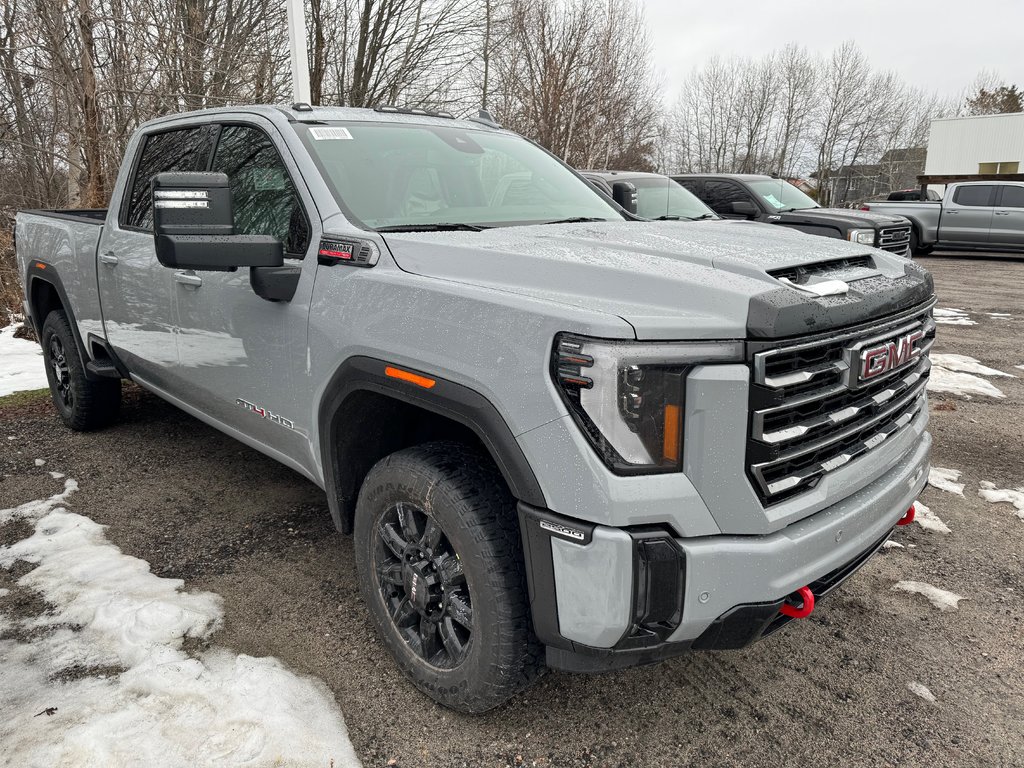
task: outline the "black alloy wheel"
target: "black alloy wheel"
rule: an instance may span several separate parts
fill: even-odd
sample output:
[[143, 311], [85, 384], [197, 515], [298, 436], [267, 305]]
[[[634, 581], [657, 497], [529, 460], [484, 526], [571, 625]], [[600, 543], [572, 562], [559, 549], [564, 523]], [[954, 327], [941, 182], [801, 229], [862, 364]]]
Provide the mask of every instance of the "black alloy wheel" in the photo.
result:
[[379, 588], [393, 622], [404, 640], [417, 655], [433, 667], [454, 668], [465, 660], [473, 632], [473, 612], [471, 595], [460, 558], [439, 524], [410, 502], [397, 502], [380, 517], [374, 535], [374, 559]]
[[54, 373], [54, 385], [55, 393], [67, 409], [71, 409], [74, 404], [74, 395], [71, 383], [70, 372], [66, 353], [63, 343], [58, 335], [54, 334], [49, 339], [49, 361]]

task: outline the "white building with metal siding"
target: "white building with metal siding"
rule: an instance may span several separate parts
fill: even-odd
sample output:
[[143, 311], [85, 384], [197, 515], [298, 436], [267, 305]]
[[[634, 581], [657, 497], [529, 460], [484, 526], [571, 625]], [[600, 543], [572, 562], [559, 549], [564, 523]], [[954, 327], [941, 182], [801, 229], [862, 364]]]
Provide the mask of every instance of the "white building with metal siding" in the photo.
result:
[[925, 175], [1024, 173], [1024, 113], [1013, 113], [959, 118], [936, 119], [932, 121], [925, 170]]

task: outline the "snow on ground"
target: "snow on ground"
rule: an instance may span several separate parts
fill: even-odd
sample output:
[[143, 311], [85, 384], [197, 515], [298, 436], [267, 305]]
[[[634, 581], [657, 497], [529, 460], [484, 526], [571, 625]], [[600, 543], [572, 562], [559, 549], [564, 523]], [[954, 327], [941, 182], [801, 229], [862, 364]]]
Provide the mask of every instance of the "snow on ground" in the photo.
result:
[[923, 528], [927, 530], [943, 534], [947, 534], [951, 533], [951, 529], [939, 518], [932, 512], [930, 508], [919, 501], [915, 502], [915, 516], [914, 520]]
[[978, 324], [971, 319], [968, 313], [962, 310], [954, 308], [934, 308], [933, 313], [934, 320], [938, 324], [969, 326]]
[[218, 765], [358, 767], [341, 713], [323, 683], [294, 675], [275, 658], [256, 658], [217, 648], [195, 656], [183, 650], [184, 638], [208, 639], [222, 623], [221, 599], [216, 594], [182, 592], [183, 581], [154, 576], [145, 561], [125, 555], [106, 540], [103, 527], [62, 507], [78, 485], [67, 478], [63, 493], [0, 512], [0, 525], [19, 519], [34, 525], [33, 535], [0, 550], [0, 567], [9, 568], [18, 558], [37, 565], [17, 581], [18, 588], [38, 592], [50, 607], [29, 618], [0, 615], [0, 763], [12, 765], [82, 765], [111, 767], [143, 765], [153, 768]]
[[998, 319], [1012, 319], [1012, 315], [1008, 313], [993, 313], [989, 312], [991, 313], [987, 313], [986, 312], [987, 316]]
[[887, 549], [898, 548], [905, 548], [905, 546], [901, 543], [890, 540], [888, 540], [883, 543], [883, 548]]
[[983, 480], [980, 484], [979, 496], [991, 503], [1008, 503], [1013, 505], [1017, 509], [1016, 516], [1024, 521], [1024, 487], [1018, 488], [1013, 490], [1007, 489], [997, 489], [993, 483]]
[[913, 681], [907, 684], [907, 688], [913, 693], [923, 699], [933, 704], [937, 701], [935, 697], [928, 688], [921, 683], [916, 681]]
[[1014, 378], [1013, 375], [983, 365], [976, 359], [963, 355], [934, 353], [930, 355], [932, 367], [927, 386], [928, 391], [943, 392], [960, 395], [969, 400], [972, 394], [999, 398], [1005, 397], [1003, 392], [980, 376], [997, 376]]
[[930, 469], [928, 484], [934, 487], [947, 492], [963, 496], [964, 483], [955, 482], [960, 479], [961, 473], [959, 470], [934, 467]]
[[920, 594], [927, 598], [932, 605], [942, 611], [951, 611], [958, 610], [958, 601], [968, 599], [927, 583], [918, 581], [900, 581], [891, 589]]
[[15, 324], [0, 329], [0, 396], [8, 395], [18, 391], [40, 389], [48, 386], [41, 349], [39, 345], [34, 342], [14, 337], [14, 333], [21, 324]]

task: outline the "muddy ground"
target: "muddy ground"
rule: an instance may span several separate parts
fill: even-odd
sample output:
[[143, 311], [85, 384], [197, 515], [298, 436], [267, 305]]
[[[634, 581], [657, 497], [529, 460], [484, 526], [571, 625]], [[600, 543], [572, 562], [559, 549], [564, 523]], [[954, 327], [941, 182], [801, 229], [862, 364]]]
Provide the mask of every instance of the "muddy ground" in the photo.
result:
[[[350, 540], [334, 532], [322, 492], [299, 476], [145, 393], [131, 391], [119, 426], [93, 435], [70, 433], [58, 423], [49, 401], [35, 396], [0, 402], [0, 508], [51, 495], [62, 487], [47, 472], [62, 471], [82, 484], [68, 506], [110, 527], [107, 536], [127, 553], [147, 560], [158, 575], [184, 579], [187, 589], [217, 591], [225, 600], [226, 626], [213, 640], [244, 654], [278, 656], [295, 671], [319, 677], [332, 689], [343, 711], [356, 749], [368, 766], [540, 766], [1024, 765], [1024, 524], [1009, 505], [991, 505], [978, 497], [979, 481], [990, 480], [1000, 488], [1024, 487], [1024, 371], [1013, 368], [1024, 363], [1024, 261], [938, 256], [920, 260], [935, 273], [941, 306], [968, 310], [977, 326], [940, 326], [936, 351], [962, 353], [1022, 378], [991, 380], [1007, 394], [1005, 400], [932, 396], [933, 464], [963, 470], [964, 498], [928, 488], [922, 498], [953, 530], [947, 537], [913, 525], [894, 536], [909, 548], [884, 550], [808, 619], [743, 652], [695, 654], [650, 667], [597, 677], [551, 673], [509, 705], [481, 717], [458, 716], [431, 703], [406, 682], [374, 635], [359, 597]], [[921, 580], [967, 597], [957, 612], [940, 612], [920, 596], [891, 590], [897, 580]], [[931, 704], [907, 690], [911, 681], [926, 685], [937, 699]], [[27, 534], [12, 524], [0, 529], [0, 546]], [[992, 318], [987, 313], [1011, 313], [1012, 319]]]

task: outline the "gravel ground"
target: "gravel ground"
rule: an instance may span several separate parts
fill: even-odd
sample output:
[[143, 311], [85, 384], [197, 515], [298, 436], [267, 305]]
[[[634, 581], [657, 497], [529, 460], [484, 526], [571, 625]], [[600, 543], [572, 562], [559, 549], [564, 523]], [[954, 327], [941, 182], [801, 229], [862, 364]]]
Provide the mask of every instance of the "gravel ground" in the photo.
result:
[[[214, 640], [244, 654], [278, 656], [295, 671], [318, 676], [332, 689], [344, 713], [356, 749], [367, 766], [531, 766], [1024, 765], [1023, 523], [1008, 505], [992, 505], [977, 497], [980, 480], [1004, 488], [1024, 487], [1024, 372], [1013, 367], [1024, 364], [1024, 261], [936, 256], [921, 260], [936, 276], [941, 306], [967, 310], [977, 326], [940, 326], [936, 351], [962, 353], [1023, 378], [992, 380], [1007, 394], [1004, 401], [935, 396], [931, 402], [935, 465], [963, 470], [964, 498], [928, 488], [922, 498], [953, 530], [947, 537], [912, 525], [894, 537], [909, 548], [884, 550], [808, 619], [743, 652], [693, 654], [652, 667], [595, 677], [551, 673], [511, 704], [479, 718], [456, 715], [434, 705], [406, 682], [374, 636], [358, 594], [350, 540], [333, 532], [322, 491], [290, 471], [139, 390], [131, 390], [121, 424], [102, 433], [75, 434], [59, 425], [48, 401], [39, 397], [0, 402], [0, 508], [52, 494], [61, 486], [47, 472], [62, 471], [82, 484], [69, 507], [109, 526], [108, 537], [127, 553], [146, 559], [158, 575], [185, 579], [186, 588], [216, 591], [225, 598], [226, 626]], [[940, 612], [920, 596], [892, 590], [898, 580], [924, 581], [967, 597], [957, 612]], [[908, 690], [908, 683], [923, 683], [937, 699], [932, 704]], [[0, 546], [26, 534], [16, 526], [0, 527]], [[0, 572], [0, 588], [16, 574]], [[1011, 313], [1012, 319], [992, 318], [987, 313]]]

